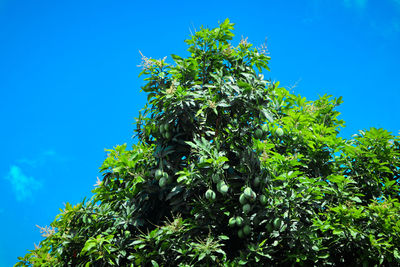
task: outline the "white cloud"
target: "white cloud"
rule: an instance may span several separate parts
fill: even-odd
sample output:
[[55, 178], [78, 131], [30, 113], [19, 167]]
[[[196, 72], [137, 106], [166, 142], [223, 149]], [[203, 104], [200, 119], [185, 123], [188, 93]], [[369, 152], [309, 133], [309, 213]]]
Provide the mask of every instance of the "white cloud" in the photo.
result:
[[42, 183], [34, 178], [26, 175], [19, 166], [13, 165], [12, 164], [8, 173], [5, 178], [10, 181], [11, 184], [15, 193], [16, 199], [19, 201], [23, 201], [32, 196], [34, 192], [41, 188], [42, 187]]

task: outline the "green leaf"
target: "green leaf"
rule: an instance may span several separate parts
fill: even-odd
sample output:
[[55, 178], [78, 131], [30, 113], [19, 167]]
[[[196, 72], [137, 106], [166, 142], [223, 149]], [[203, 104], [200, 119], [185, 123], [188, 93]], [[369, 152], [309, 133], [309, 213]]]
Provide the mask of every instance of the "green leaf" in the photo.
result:
[[272, 123], [273, 121], [274, 123], [274, 119], [272, 113], [271, 113], [266, 109], [265, 108], [261, 109], [261, 111], [262, 113], [268, 121]]
[[219, 238], [222, 240], [229, 240], [229, 237], [224, 235], [220, 235]]
[[339, 229], [334, 229], [333, 232], [334, 235], [342, 235], [343, 234], [343, 230]]
[[359, 197], [355, 196], [351, 197], [349, 197], [349, 199], [358, 203], [362, 203], [362, 201]]
[[204, 257], [205, 259], [206, 254], [207, 253], [204, 252], [200, 253], [200, 254], [198, 258], [198, 261], [201, 261]]
[[398, 249], [396, 247], [393, 251], [393, 255], [395, 259], [400, 260], [400, 254]]

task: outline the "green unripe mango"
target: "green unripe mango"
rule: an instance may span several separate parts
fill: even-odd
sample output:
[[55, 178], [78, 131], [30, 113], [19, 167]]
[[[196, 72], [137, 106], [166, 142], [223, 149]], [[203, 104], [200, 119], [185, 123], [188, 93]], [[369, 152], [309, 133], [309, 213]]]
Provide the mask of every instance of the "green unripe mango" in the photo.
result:
[[155, 177], [158, 181], [163, 175], [163, 171], [161, 169], [157, 169], [155, 173]]
[[243, 222], [243, 218], [239, 216], [237, 216], [236, 219], [236, 225], [238, 226], [242, 226]]
[[241, 205], [245, 205], [247, 202], [246, 196], [242, 193], [239, 198], [239, 201]]
[[170, 132], [166, 132], [165, 134], [165, 138], [168, 139], [172, 138], [171, 137], [171, 133]]
[[226, 194], [228, 192], [229, 188], [229, 186], [225, 184], [224, 184], [220, 186], [219, 192], [223, 194]]
[[167, 183], [167, 179], [165, 177], [161, 177], [159, 181], [159, 185], [161, 188], [165, 187]]
[[226, 185], [224, 181], [222, 181], [222, 180], [218, 182], [217, 187], [217, 189], [220, 193], [221, 191], [221, 187], [225, 185]]
[[211, 201], [215, 200], [216, 196], [215, 192], [213, 190], [209, 189], [208, 189], [205, 194], [206, 199], [211, 200]]
[[167, 132], [169, 131], [169, 124], [167, 123], [166, 122], [163, 126], [164, 131]]
[[283, 129], [282, 128], [278, 128], [276, 131], [276, 134], [280, 137], [282, 137], [284, 133]]
[[259, 198], [260, 203], [263, 205], [265, 205], [267, 202], [267, 197], [264, 195], [260, 195]]
[[246, 198], [250, 199], [252, 195], [253, 190], [249, 187], [246, 187], [244, 190], [244, 194], [246, 197]]
[[260, 183], [260, 179], [261, 178], [257, 177], [255, 179], [254, 177], [253, 184], [255, 187], [258, 187]]
[[236, 219], [233, 217], [232, 216], [229, 220], [229, 225], [230, 227], [234, 227], [236, 224]]
[[251, 230], [251, 229], [249, 225], [245, 225], [243, 228], [243, 232], [245, 236], [246, 234], [246, 236], [250, 234]]
[[219, 178], [218, 174], [213, 174], [212, 177], [212, 181], [217, 184], [220, 182], [220, 178]]
[[162, 177], [166, 179], [167, 181], [169, 177], [168, 173], [164, 172], [162, 172]]
[[255, 132], [255, 135], [256, 139], [262, 139], [263, 135], [263, 131], [261, 129], [257, 129]]
[[246, 204], [242, 206], [244, 207], [242, 208], [244, 213], [246, 214], [250, 212], [251, 208], [250, 204]]
[[238, 230], [238, 237], [242, 239], [243, 237], [244, 239], [244, 234], [242, 229]]

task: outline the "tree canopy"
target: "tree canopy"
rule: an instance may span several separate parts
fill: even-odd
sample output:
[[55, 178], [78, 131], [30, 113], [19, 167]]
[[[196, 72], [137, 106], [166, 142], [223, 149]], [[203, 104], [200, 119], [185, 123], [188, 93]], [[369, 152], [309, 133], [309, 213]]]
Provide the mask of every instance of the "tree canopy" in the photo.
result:
[[373, 128], [359, 132], [350, 139], [343, 139], [339, 134], [344, 125], [336, 109], [343, 99], [325, 95], [314, 101], [293, 94], [275, 82], [265, 79], [262, 73], [268, 69], [269, 56], [264, 46], [256, 47], [243, 38], [237, 46], [231, 45], [234, 26], [228, 19], [213, 29], [203, 27], [185, 40], [190, 55], [186, 58], [172, 54], [174, 63], [143, 57], [142, 70], [146, 83], [141, 89], [148, 94], [148, 102], [138, 115], [135, 132], [139, 141], [129, 149], [123, 144], [108, 151], [108, 156], [100, 168], [103, 176], [93, 191], [93, 197], [74, 206], [67, 204], [50, 226], [41, 229], [45, 237], [36, 248], [20, 258], [16, 266], [230, 266], [247, 265], [284, 266], [299, 265], [400, 266], [400, 207], [399, 203], [400, 153], [400, 138], [383, 129]]

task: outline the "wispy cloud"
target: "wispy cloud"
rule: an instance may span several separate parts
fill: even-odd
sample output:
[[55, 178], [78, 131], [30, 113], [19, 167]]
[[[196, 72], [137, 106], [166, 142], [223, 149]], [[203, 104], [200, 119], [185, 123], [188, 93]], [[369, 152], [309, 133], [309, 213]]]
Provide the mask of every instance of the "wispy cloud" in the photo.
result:
[[395, 18], [388, 22], [382, 22], [375, 20], [370, 21], [370, 26], [374, 31], [379, 33], [383, 38], [388, 39], [396, 38], [400, 32], [400, 20]]
[[370, 28], [375, 32], [380, 34], [382, 38], [389, 39], [396, 38], [400, 32], [400, 19], [399, 15], [400, 9], [400, 0], [390, 0], [382, 1], [382, 4], [389, 4], [389, 7], [391, 7], [391, 12], [387, 13], [385, 17], [377, 16], [373, 10], [373, 6], [378, 4], [371, 1], [365, 0], [341, 0], [344, 7], [349, 9], [358, 14], [360, 19], [365, 22], [369, 24]]
[[400, 6], [400, 0], [392, 0], [392, 2]]
[[19, 201], [23, 201], [31, 197], [35, 191], [39, 190], [42, 186], [42, 182], [41, 182], [34, 178], [30, 176], [26, 175], [20, 167], [16, 165], [11, 165], [8, 173], [5, 178], [10, 181], [10, 182], [15, 193], [16, 199]]
[[39, 154], [36, 158], [33, 159], [23, 158], [16, 161], [21, 164], [26, 164], [32, 167], [36, 168], [44, 165], [50, 158], [54, 158], [56, 156], [56, 152], [54, 150], [48, 149], [50, 150], [46, 150]]
[[365, 9], [363, 8], [365, 8], [367, 4], [367, 0], [343, 0], [344, 5], [349, 8]]
[[[38, 173], [46, 175], [46, 172], [51, 169], [50, 166], [54, 163], [66, 161], [67, 159], [61, 155], [57, 153], [52, 149], [48, 149], [36, 154], [34, 157], [25, 157], [15, 160], [15, 162], [11, 164], [7, 173], [3, 178], [9, 181], [12, 188], [15, 194], [17, 201], [23, 201], [29, 198], [34, 196], [35, 193], [43, 187], [43, 180], [37, 179], [36, 174]], [[46, 167], [46, 171], [42, 169]]]

